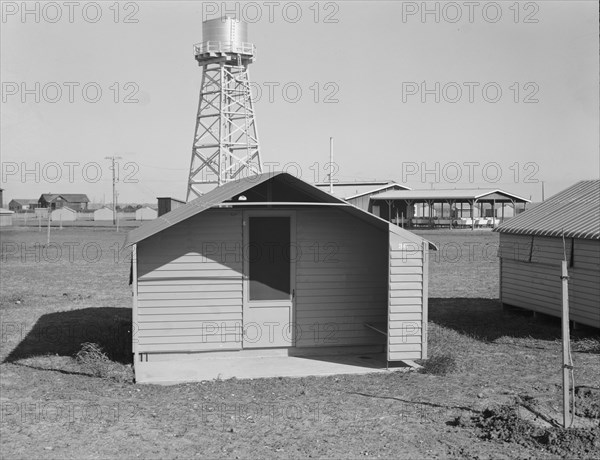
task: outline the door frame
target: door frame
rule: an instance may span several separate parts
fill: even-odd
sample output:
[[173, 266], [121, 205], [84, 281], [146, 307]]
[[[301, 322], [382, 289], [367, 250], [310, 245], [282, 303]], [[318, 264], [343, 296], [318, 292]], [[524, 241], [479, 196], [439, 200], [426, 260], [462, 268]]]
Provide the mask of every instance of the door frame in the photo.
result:
[[[296, 210], [291, 210], [266, 209], [262, 210], [243, 210], [242, 215], [243, 234], [242, 241], [242, 256], [243, 260], [242, 275], [243, 282], [242, 313], [242, 348], [248, 348], [244, 346], [244, 328], [250, 302], [249, 297], [249, 262], [248, 258], [249, 232], [249, 222], [251, 217], [289, 217], [290, 221], [290, 247], [298, 247], [296, 241]], [[296, 261], [298, 257], [290, 251], [290, 309], [289, 322], [292, 336], [292, 340], [289, 347], [295, 347], [297, 338], [295, 333], [296, 315]], [[259, 302], [263, 303], [265, 307], [282, 302], [281, 300], [264, 300]]]

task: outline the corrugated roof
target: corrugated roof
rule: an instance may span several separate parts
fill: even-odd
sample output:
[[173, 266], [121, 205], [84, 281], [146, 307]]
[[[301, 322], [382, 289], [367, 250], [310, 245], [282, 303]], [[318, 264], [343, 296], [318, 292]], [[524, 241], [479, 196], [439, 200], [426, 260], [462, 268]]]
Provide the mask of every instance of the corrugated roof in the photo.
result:
[[548, 236], [564, 236], [569, 238], [600, 239], [600, 180], [583, 180], [553, 196], [534, 208], [526, 211], [500, 225], [494, 230], [503, 233]]
[[[373, 200], [438, 200], [472, 200], [485, 199], [489, 195], [500, 195], [518, 202], [531, 202], [524, 198], [499, 189], [453, 189], [449, 190], [433, 189], [427, 190], [400, 190], [384, 192], [371, 196]], [[498, 196], [497, 201], [501, 199]]]
[[330, 203], [337, 206], [342, 205], [343, 210], [382, 229], [392, 232], [402, 237], [409, 242], [420, 244], [427, 241], [432, 249], [437, 249], [435, 245], [417, 235], [394, 225], [372, 214], [362, 210], [311, 185], [287, 173], [279, 172], [270, 172], [229, 182], [210, 191], [204, 195], [177, 208], [129, 232], [126, 244], [130, 245], [141, 241], [214, 206], [221, 204], [250, 189], [260, 184], [276, 177], [280, 177], [288, 184], [314, 197], [318, 203]]

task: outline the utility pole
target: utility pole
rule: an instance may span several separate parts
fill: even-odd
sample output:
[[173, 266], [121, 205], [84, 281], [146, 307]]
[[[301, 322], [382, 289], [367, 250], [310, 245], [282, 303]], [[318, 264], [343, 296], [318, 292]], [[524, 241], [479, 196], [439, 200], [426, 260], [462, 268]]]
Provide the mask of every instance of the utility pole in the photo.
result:
[[541, 186], [542, 202], [546, 201], [545, 200], [545, 196], [544, 185], [544, 181], [541, 181]]
[[117, 219], [117, 210], [116, 208], [117, 204], [117, 200], [116, 183], [118, 179], [116, 175], [115, 161], [121, 159], [121, 157], [112, 155], [114, 156], [109, 156], [105, 157], [105, 159], [111, 160], [112, 179], [113, 213], [113, 225], [116, 225]]
[[334, 169], [333, 156], [333, 137], [330, 137], [330, 148], [329, 177], [329, 193], [333, 195], [333, 173]]

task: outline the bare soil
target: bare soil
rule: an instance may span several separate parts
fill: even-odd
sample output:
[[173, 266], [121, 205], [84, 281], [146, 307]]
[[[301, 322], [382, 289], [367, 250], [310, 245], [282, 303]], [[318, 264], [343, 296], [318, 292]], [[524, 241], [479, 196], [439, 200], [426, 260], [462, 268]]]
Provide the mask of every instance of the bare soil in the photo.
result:
[[[572, 330], [576, 388], [574, 428], [561, 429], [561, 365], [560, 324], [555, 318], [533, 317], [529, 312], [503, 309], [497, 300], [498, 263], [491, 256], [464, 249], [459, 257], [431, 259], [430, 276], [429, 348], [431, 357], [450, 356], [438, 362], [448, 372], [424, 373], [416, 372], [344, 376], [216, 381], [167, 386], [133, 384], [129, 338], [131, 322], [128, 251], [120, 249], [126, 234], [102, 229], [52, 229], [51, 241], [64, 249], [76, 244], [73, 257], [36, 257], [35, 243], [46, 244], [46, 234], [35, 229], [12, 229], [0, 232], [2, 247], [0, 315], [0, 443], [3, 458], [354, 458], [600, 458], [598, 380], [600, 372], [600, 338], [596, 329]], [[453, 249], [497, 244], [497, 235], [489, 232], [438, 231], [430, 238]], [[86, 343], [98, 344], [107, 359], [80, 358]], [[102, 256], [91, 257], [96, 245]]]

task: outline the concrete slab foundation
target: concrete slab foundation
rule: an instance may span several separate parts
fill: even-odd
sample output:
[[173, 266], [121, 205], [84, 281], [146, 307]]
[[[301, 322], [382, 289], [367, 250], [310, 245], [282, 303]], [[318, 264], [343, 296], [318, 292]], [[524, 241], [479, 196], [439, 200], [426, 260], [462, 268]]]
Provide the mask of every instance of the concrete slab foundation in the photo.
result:
[[410, 365], [402, 363], [392, 363], [386, 368], [385, 356], [381, 353], [376, 354], [329, 355], [307, 356], [263, 356], [217, 357], [206, 355], [197, 356], [193, 359], [183, 360], [137, 362], [135, 368], [136, 383], [174, 384], [185, 382], [233, 378], [242, 379], [270, 378], [275, 377], [298, 377], [377, 373], [395, 371], [407, 371], [411, 369]]

